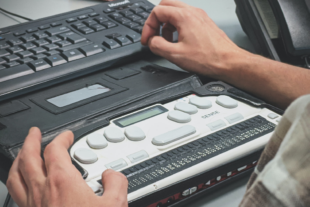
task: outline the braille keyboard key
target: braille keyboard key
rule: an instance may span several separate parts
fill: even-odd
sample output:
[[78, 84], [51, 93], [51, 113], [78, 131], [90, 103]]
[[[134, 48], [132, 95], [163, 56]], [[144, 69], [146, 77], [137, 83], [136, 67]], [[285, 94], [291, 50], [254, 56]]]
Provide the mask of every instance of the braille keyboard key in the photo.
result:
[[32, 35], [37, 39], [40, 39], [49, 37], [46, 33], [42, 32], [37, 32]]
[[135, 22], [128, 22], [124, 24], [126, 26], [130, 28], [133, 28], [139, 26], [139, 24]]
[[50, 26], [48, 25], [43, 25], [39, 27], [40, 30], [44, 30], [50, 28]]
[[9, 48], [11, 46], [7, 43], [3, 43], [1, 44], [0, 45], [0, 50], [7, 48]]
[[6, 63], [7, 61], [2, 58], [0, 58], [0, 64]]
[[17, 63], [19, 62], [13, 61], [8, 63], [2, 64], [8, 68], [11, 68], [21, 64]]
[[124, 10], [119, 13], [125, 16], [128, 16], [133, 15], [133, 12], [132, 12], [128, 10]]
[[75, 44], [86, 40], [86, 38], [79, 35], [73, 32], [67, 32], [69, 33], [65, 33], [59, 36], [65, 40], [67, 40], [71, 42], [73, 44]]
[[62, 23], [60, 22], [56, 22], [49, 24], [53, 27], [56, 27], [62, 25]]
[[28, 42], [36, 40], [33, 36], [29, 35], [26, 35], [20, 38], [23, 42]]
[[108, 21], [109, 22], [105, 22], [101, 24], [107, 28], [112, 28], [117, 26], [118, 25], [112, 22]]
[[236, 108], [238, 106], [238, 102], [235, 100], [229, 97], [230, 96], [220, 95], [222, 96], [218, 96], [216, 102], [219, 105], [225, 108], [230, 108], [228, 109]]
[[63, 27], [59, 27], [47, 30], [46, 33], [50, 35], [51, 36], [52, 36], [66, 32], [70, 31], [70, 29], [68, 27], [64, 26]]
[[104, 52], [104, 48], [103, 50], [99, 45], [95, 44], [97, 45], [91, 45], [85, 46], [81, 48], [80, 47], [80, 51], [86, 56], [89, 56], [94, 55], [99, 53]]
[[56, 49], [61, 52], [68, 51], [68, 50], [77, 49], [84, 46], [92, 44], [92, 42], [90, 41], [87, 41], [83, 42], [72, 45], [71, 45], [61, 48]]
[[25, 64], [29, 62], [33, 61], [33, 59], [29, 57], [26, 58], [18, 60], [18, 62], [22, 63], [20, 64]]
[[26, 65], [19, 65], [17, 66], [13, 67], [15, 68], [4, 69], [0, 71], [0, 82], [2, 82], [13, 79], [23, 76], [28, 75], [34, 73], [34, 71]]
[[76, 49], [68, 51], [67, 51], [62, 54], [64, 58], [68, 61], [72, 61], [86, 57], [83, 54]]
[[18, 55], [18, 56], [22, 58], [25, 58], [33, 55], [34, 54], [29, 51], [23, 51], [16, 54]]
[[44, 54], [37, 54], [39, 55], [34, 55], [30, 57], [33, 58], [35, 60], [37, 60], [45, 58], [47, 56]]
[[76, 29], [79, 30], [81, 28], [86, 27], [86, 25], [82, 23], [74, 23], [76, 24], [72, 24], [71, 26]]
[[39, 71], [52, 67], [42, 59], [38, 60], [36, 60], [29, 63], [28, 63], [31, 68], [36, 71]]
[[84, 34], [89, 34], [95, 32], [93, 29], [86, 27], [84, 27], [78, 30]]
[[120, 45], [115, 41], [113, 40], [109, 40], [107, 41], [106, 41], [102, 44], [105, 46], [110, 49], [114, 49], [122, 46]]
[[15, 46], [18, 45], [23, 44], [23, 41], [22, 41], [18, 39], [16, 40], [9, 40], [8, 42], [11, 46]]
[[38, 48], [33, 48], [29, 50], [36, 55], [42, 53], [46, 51], [45, 49], [41, 47], [36, 47]]
[[128, 18], [122, 17], [118, 18], [116, 18], [116, 21], [122, 24], [124, 24], [128, 22], [131, 22]]
[[0, 57], [6, 56], [11, 54], [7, 51], [5, 50], [0, 50]]
[[128, 45], [133, 43], [127, 38], [125, 37], [118, 37], [114, 39], [116, 40], [114, 41], [116, 41], [122, 46]]
[[137, 15], [133, 14], [135, 15], [131, 15], [127, 17], [129, 19], [133, 21], [141, 19], [141, 17]]
[[13, 33], [15, 37], [16, 36], [20, 36], [25, 34], [25, 32], [23, 31], [18, 31]]
[[80, 20], [87, 19], [89, 17], [86, 15], [82, 15], [77, 18]]
[[77, 21], [77, 19], [75, 18], [70, 18], [66, 20], [67, 23], [71, 23]]
[[102, 23], [108, 21], [108, 19], [103, 17], [98, 17], [93, 19], [98, 23]]
[[96, 25], [92, 25], [91, 28], [92, 29], [96, 31], [96, 32], [99, 31], [104, 30], [107, 28], [99, 24], [94, 24]]
[[18, 46], [13, 46], [15, 47], [8, 48], [7, 51], [10, 51], [8, 52], [15, 54], [13, 53], [17, 53], [23, 51], [23, 49]]
[[32, 42], [39, 47], [41, 47], [41, 46], [49, 44], [49, 42], [43, 39], [42, 39]]
[[198, 111], [197, 107], [193, 105], [182, 102], [180, 102], [175, 105], [175, 110], [178, 110], [184, 112], [188, 114], [196, 114]]
[[60, 38], [56, 36], [53, 36], [46, 39], [46, 40], [50, 42], [48, 43], [53, 43], [61, 41], [63, 39], [60, 39]]
[[96, 24], [97, 24], [97, 22], [93, 20], [85, 20], [87, 21], [83, 21], [83, 22], [85, 25], [90, 26]]
[[106, 8], [102, 11], [105, 13], [111, 13], [115, 11], [114, 9], [110, 8]]
[[190, 125], [186, 125], [181, 127], [163, 134], [155, 137], [153, 138], [152, 143], [157, 146], [163, 146], [173, 142], [177, 141], [186, 137], [192, 135], [196, 133], [196, 130], [194, 126]]
[[130, 40], [135, 43], [138, 42], [140, 42], [141, 38], [141, 35], [133, 34], [129, 34], [125, 36]]
[[64, 40], [56, 43], [55, 44], [61, 47], [65, 47], [66, 46], [71, 45], [71, 42], [67, 41], [68, 40]]
[[54, 67], [55, 66], [60, 65], [66, 63], [67, 63], [67, 61], [61, 57], [61, 56], [57, 54], [58, 55], [53, 55], [48, 57], [45, 59], [47, 63], [48, 63], [52, 66]]
[[190, 99], [189, 103], [196, 106], [197, 107], [201, 109], [207, 109], [212, 107], [212, 102], [206, 98], [197, 97], [194, 97], [190, 98]]
[[127, 166], [128, 165], [126, 161], [124, 159], [120, 159], [115, 161], [110, 163], [109, 163], [106, 165], [105, 166], [109, 169], [118, 170]]
[[28, 50], [36, 47], [37, 46], [30, 42], [28, 43], [26, 43], [20, 46], [22, 48], [25, 50]]
[[175, 122], [180, 123], [187, 123], [191, 121], [191, 116], [189, 114], [179, 111], [173, 110], [168, 113], [168, 119], [169, 119]]
[[19, 59], [21, 58], [14, 54], [12, 55], [11, 55], [3, 57], [3, 59], [4, 59], [9, 62], [11, 62]]
[[29, 29], [25, 30], [28, 32], [26, 33], [32, 33], [38, 31], [38, 29], [34, 28]]
[[51, 55], [59, 54], [59, 51], [53, 50], [51, 51], [43, 53], [48, 56], [53, 56]]
[[98, 13], [94, 12], [87, 15], [90, 17], [94, 17], [100, 15]]
[[49, 44], [44, 46], [43, 47], [43, 48], [49, 51], [59, 48], [59, 46], [55, 44]]

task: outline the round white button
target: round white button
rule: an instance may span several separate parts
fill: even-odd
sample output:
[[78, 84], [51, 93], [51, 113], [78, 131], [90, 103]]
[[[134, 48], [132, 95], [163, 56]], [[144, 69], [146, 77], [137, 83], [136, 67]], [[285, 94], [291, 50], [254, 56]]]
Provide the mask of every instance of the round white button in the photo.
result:
[[207, 109], [212, 107], [212, 102], [206, 98], [195, 97], [191, 97], [193, 98], [190, 98], [190, 102], [189, 103], [196, 106], [201, 109]]
[[236, 108], [238, 106], [238, 102], [235, 100], [227, 96], [223, 95], [222, 95], [218, 97], [216, 101], [216, 103], [223, 107], [228, 108]]
[[84, 164], [90, 164], [95, 163], [98, 159], [97, 155], [91, 150], [89, 149], [83, 148], [79, 148], [81, 149], [77, 149], [74, 153], [74, 158], [76, 159], [80, 162]]
[[145, 135], [142, 129], [138, 127], [134, 126], [133, 126], [126, 128], [125, 133], [126, 136], [129, 140], [134, 141], [140, 141], [144, 139], [145, 139], [146, 136]]
[[190, 114], [194, 114], [198, 112], [198, 110], [196, 106], [189, 104], [181, 102], [177, 103], [175, 106], [175, 110], [177, 110]]
[[191, 116], [189, 114], [179, 111], [173, 110], [175, 111], [170, 111], [168, 114], [168, 119], [169, 119], [176, 122], [181, 123], [187, 123], [191, 121]]
[[104, 134], [105, 138], [110, 142], [114, 142], [115, 143], [123, 141], [125, 138], [125, 137], [122, 131], [119, 129], [115, 127], [110, 127], [106, 129], [105, 128]]
[[108, 146], [108, 142], [106, 140], [103, 135], [95, 133], [88, 135], [87, 138], [87, 142], [90, 147], [96, 149], [102, 149]]

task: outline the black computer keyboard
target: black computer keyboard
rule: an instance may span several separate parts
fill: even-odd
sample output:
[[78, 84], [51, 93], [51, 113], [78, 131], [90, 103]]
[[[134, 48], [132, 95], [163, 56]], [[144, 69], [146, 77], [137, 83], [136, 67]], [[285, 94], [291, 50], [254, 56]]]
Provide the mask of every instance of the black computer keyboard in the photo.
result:
[[108, 2], [82, 9], [10, 27], [0, 29], [0, 102], [11, 97], [54, 84], [109, 67], [139, 55], [148, 50], [146, 47], [142, 46], [140, 42], [143, 26], [150, 13], [154, 7], [151, 3], [145, 0], [116, 0], [118, 1]]

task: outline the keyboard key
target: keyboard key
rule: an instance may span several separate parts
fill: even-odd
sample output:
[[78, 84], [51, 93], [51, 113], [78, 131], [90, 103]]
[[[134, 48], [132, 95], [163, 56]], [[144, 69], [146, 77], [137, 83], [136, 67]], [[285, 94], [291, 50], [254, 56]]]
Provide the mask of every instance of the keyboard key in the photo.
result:
[[36, 55], [42, 53], [46, 51], [45, 49], [41, 47], [36, 47], [38, 48], [33, 48], [29, 50], [34, 53]]
[[8, 68], [10, 68], [20, 65], [18, 62], [14, 61], [8, 63], [2, 64]]
[[5, 38], [1, 36], [0, 37], [0, 41], [5, 40]]
[[43, 48], [49, 51], [59, 48], [59, 46], [55, 44], [49, 44], [44, 46], [43, 47]]
[[0, 65], [0, 70], [6, 69], [6, 67], [2, 65]]
[[124, 10], [119, 13], [125, 16], [129, 16], [134, 14], [134, 13], [128, 10]]
[[90, 26], [96, 24], [97, 24], [97, 22], [93, 20], [85, 20], [87, 21], [83, 21], [83, 22], [85, 25]]
[[15, 46], [18, 45], [23, 44], [23, 41], [22, 41], [18, 39], [16, 40], [9, 40], [8, 42], [11, 46]]
[[90, 17], [94, 17], [100, 15], [98, 13], [94, 12], [88, 15]]
[[32, 33], [38, 31], [38, 29], [34, 28], [30, 29], [25, 30], [28, 32], [26, 33]]
[[44, 54], [37, 54], [39, 55], [35, 55], [31, 56], [32, 59], [37, 60], [45, 58], [47, 56]]
[[106, 8], [102, 11], [105, 13], [111, 13], [115, 11], [114, 9], [110, 8]]
[[118, 18], [116, 18], [116, 21], [122, 24], [124, 24], [128, 22], [131, 22], [128, 18], [122, 17]]
[[39, 40], [32, 42], [39, 47], [45, 45], [49, 44], [49, 42], [43, 39]]
[[141, 19], [141, 17], [137, 15], [131, 15], [127, 17], [129, 19], [133, 21], [135, 21]]
[[101, 24], [107, 28], [112, 28], [117, 26], [118, 25], [112, 22], [108, 21], [109, 22], [105, 22]]
[[0, 50], [10, 47], [10, 45], [9, 44], [4, 42], [5, 43], [0, 44]]
[[35, 72], [26, 65], [20, 65], [10, 69], [5, 69], [0, 71], [0, 82], [2, 82], [13, 79], [23, 76], [28, 75], [33, 73]]
[[136, 2], [138, 3], [134, 3], [131, 7], [140, 7], [145, 5], [145, 3], [143, 2]]
[[79, 30], [81, 28], [86, 27], [86, 25], [82, 23], [74, 23], [76, 24], [72, 24], [71, 26], [76, 29]]
[[36, 40], [37, 39], [30, 35], [26, 35], [20, 38], [22, 41], [27, 43], [28, 42]]
[[138, 7], [131, 7], [130, 11], [131, 11], [136, 14], [140, 12], [143, 12], [144, 10]]
[[135, 43], [136, 42], [140, 42], [141, 38], [141, 35], [132, 34], [129, 34], [125, 36], [130, 40]]
[[141, 8], [146, 11], [150, 11], [155, 7], [153, 6], [144, 5], [139, 8]]
[[62, 39], [70, 41], [73, 44], [75, 44], [86, 40], [86, 38], [79, 35], [73, 32], [68, 32], [70, 33], [66, 33], [59, 36], [62, 38]]
[[7, 61], [2, 58], [0, 58], [0, 64], [7, 63], [5, 62]]
[[51, 43], [53, 43], [61, 41], [63, 39], [60, 39], [60, 38], [56, 36], [53, 36], [46, 39], [46, 40], [50, 42]]
[[46, 33], [42, 32], [37, 32], [33, 35], [36, 39], [40, 39], [49, 37]]
[[114, 49], [120, 47], [121, 47], [116, 41], [112, 40], [107, 40], [109, 41], [106, 41], [102, 44], [105, 46], [110, 49]]
[[72, 50], [64, 52], [63, 53], [64, 58], [68, 61], [71, 61], [83, 58], [86, 57], [83, 54], [76, 49], [74, 50]]
[[57, 35], [58, 34], [70, 31], [70, 29], [68, 27], [64, 26], [63, 27], [59, 27], [47, 30], [46, 33], [50, 35], [51, 36]]
[[80, 20], [87, 19], [89, 17], [86, 15], [82, 15], [77, 18]]
[[139, 26], [132, 28], [133, 30], [141, 34], [143, 30], [143, 26]]
[[126, 26], [130, 28], [135, 28], [133, 27], [139, 26], [139, 24], [135, 22], [128, 22], [124, 24]]
[[36, 47], [37, 46], [30, 42], [28, 43], [26, 43], [20, 46], [22, 48], [25, 50], [28, 50]]
[[53, 27], [59, 26], [63, 24], [60, 22], [56, 22], [49, 24]]
[[19, 59], [21, 58], [14, 54], [12, 55], [11, 55], [3, 57], [3, 59], [4, 59], [9, 62], [11, 62]]
[[97, 32], [103, 30], [105, 30], [107, 28], [99, 24], [94, 24], [96, 25], [92, 25], [91, 28], [92, 29], [96, 31]]
[[48, 25], [43, 25], [39, 27], [40, 30], [44, 30], [50, 28], [50, 26]]
[[90, 41], [84, 41], [86, 42], [81, 42], [76, 44], [67, 46], [62, 48], [56, 49], [61, 52], [62, 52], [71, 50], [80, 48], [81, 47], [92, 44], [92, 42]]
[[119, 13], [114, 13], [110, 15], [109, 16], [113, 19], [119, 18], [124, 16], [123, 15]]
[[0, 50], [0, 57], [6, 56], [11, 54], [7, 51], [5, 50]]
[[59, 54], [59, 51], [53, 50], [51, 51], [43, 53], [48, 56], [53, 56], [51, 55]]
[[94, 18], [94, 22], [95, 21], [99, 23], [102, 23], [108, 21], [108, 19], [103, 17], [96, 17], [98, 18]]
[[122, 46], [128, 45], [133, 43], [127, 38], [125, 37], [118, 37], [114, 39], [116, 40], [114, 41], [116, 41]]
[[122, 34], [118, 33], [113, 33], [105, 36], [110, 39], [114, 39], [114, 38], [122, 36]]
[[9, 30], [1, 29], [0, 32], [0, 34], [5, 34], [11, 32]]
[[71, 23], [77, 21], [77, 19], [75, 18], [70, 18], [66, 20], [67, 23]]
[[28, 63], [31, 68], [36, 71], [40, 71], [51, 67], [48, 63], [41, 59], [39, 60], [33, 61], [29, 63]]
[[135, 20], [135, 22], [143, 26], [144, 26], [146, 20], [142, 19], [138, 19], [140, 20]]
[[34, 54], [29, 51], [23, 51], [16, 54], [21, 58], [25, 58], [33, 55]]
[[97, 45], [91, 45], [85, 46], [81, 48], [80, 47], [80, 51], [86, 56], [89, 56], [94, 55], [99, 53], [104, 52], [104, 48], [103, 50], [99, 45], [95, 44]]
[[29, 62], [33, 61], [33, 59], [29, 57], [26, 58], [18, 60], [19, 63], [24, 64], [28, 63]]
[[56, 43], [54, 43], [61, 47], [65, 47], [66, 46], [71, 45], [71, 42], [67, 41], [68, 40], [64, 40]]
[[54, 67], [55, 66], [60, 65], [66, 63], [67, 63], [67, 61], [63, 59], [60, 55], [56, 54], [58, 55], [53, 55], [49, 57], [48, 57], [45, 59], [47, 63], [48, 63], [52, 66]]
[[78, 30], [84, 34], [89, 34], [95, 32], [93, 29], [86, 27], [84, 27]]
[[142, 13], [138, 13], [137, 15], [145, 19], [147, 19], [149, 17], [150, 13], [146, 12], [140, 12]]
[[25, 32], [23, 31], [18, 31], [13, 33], [15, 37], [16, 36], [20, 36], [25, 34]]
[[6, 50], [9, 51], [10, 53], [14, 53], [12, 54], [17, 53], [23, 51], [23, 49], [18, 46], [13, 46], [15, 47], [12, 47]]

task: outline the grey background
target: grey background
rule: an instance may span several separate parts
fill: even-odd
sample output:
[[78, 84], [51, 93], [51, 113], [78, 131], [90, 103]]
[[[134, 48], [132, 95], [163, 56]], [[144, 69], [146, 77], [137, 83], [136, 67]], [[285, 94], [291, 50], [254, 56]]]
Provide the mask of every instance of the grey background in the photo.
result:
[[[204, 9], [220, 28], [239, 46], [249, 51], [254, 51], [252, 45], [247, 37], [243, 32], [235, 13], [236, 6], [233, 0], [180, 0], [193, 6]], [[33, 19], [37, 19], [77, 9], [93, 5], [100, 3], [100, 1], [82, 0], [0, 0], [0, 7], [14, 13]], [[238, 206], [244, 194], [248, 177], [247, 177], [222, 189], [200, 199], [187, 206], [198, 207], [215, 207], [219, 206], [224, 207], [228, 207]], [[8, 15], [4, 14], [0, 12], [0, 28], [16, 24], [25, 21], [18, 18], [12, 18]], [[7, 190], [4, 184], [0, 182], [0, 206], [2, 206], [5, 200], [7, 194]], [[179, 69], [178, 67], [161, 58], [156, 58], [155, 63], [169, 67]], [[160, 0], [148, 0], [155, 4], [159, 4]]]

